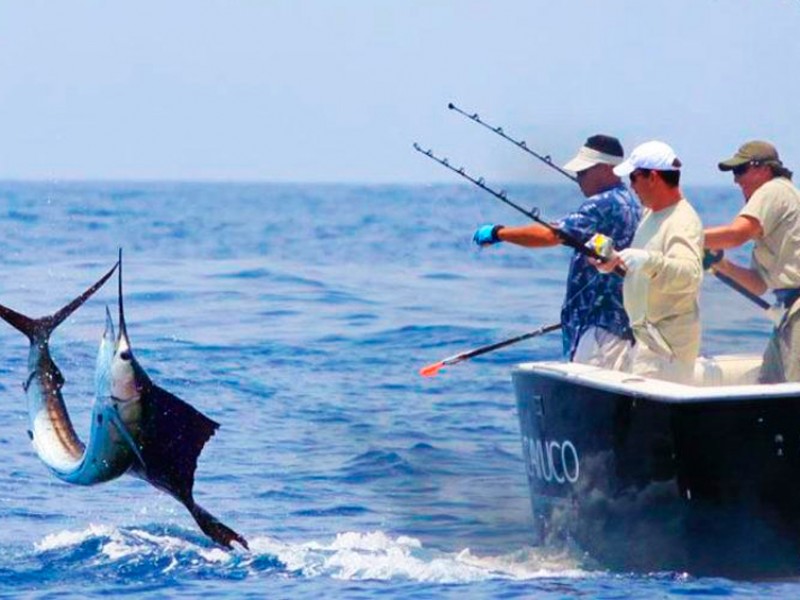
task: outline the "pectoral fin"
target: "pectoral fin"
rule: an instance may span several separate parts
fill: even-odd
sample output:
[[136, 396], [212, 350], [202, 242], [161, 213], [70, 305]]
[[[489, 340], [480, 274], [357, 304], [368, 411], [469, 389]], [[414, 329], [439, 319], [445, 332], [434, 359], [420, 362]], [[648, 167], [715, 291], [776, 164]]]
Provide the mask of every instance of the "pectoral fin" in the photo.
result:
[[141, 453], [136, 443], [116, 410], [113, 410], [108, 413], [109, 420], [115, 427], [122, 438], [128, 445], [137, 458], [142, 468], [147, 469], [147, 466]]

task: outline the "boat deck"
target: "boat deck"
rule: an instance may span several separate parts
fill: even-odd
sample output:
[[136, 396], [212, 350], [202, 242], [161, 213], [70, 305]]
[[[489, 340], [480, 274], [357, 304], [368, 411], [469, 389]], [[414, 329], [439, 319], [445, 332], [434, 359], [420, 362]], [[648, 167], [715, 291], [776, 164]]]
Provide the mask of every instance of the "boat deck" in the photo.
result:
[[795, 397], [800, 395], [800, 383], [757, 384], [758, 372], [762, 361], [761, 356], [741, 355], [721, 355], [713, 357], [700, 357], [695, 366], [695, 384], [681, 384], [583, 364], [552, 361], [524, 363], [515, 366], [515, 372], [521, 374], [531, 372], [581, 385], [631, 396], [670, 402], [715, 401], [728, 401], [740, 399]]

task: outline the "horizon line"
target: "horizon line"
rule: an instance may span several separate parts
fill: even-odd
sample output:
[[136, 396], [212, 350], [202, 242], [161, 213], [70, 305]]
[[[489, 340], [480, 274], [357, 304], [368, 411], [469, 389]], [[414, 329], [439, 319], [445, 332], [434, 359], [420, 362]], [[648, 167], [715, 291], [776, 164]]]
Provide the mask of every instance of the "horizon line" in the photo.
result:
[[[305, 180], [232, 179], [132, 178], [13, 178], [0, 177], [0, 185], [13, 184], [53, 185], [88, 184], [122, 184], [155, 185], [277, 185], [298, 186], [302, 185], [328, 187], [341, 186], [384, 187], [420, 187], [424, 186], [473, 187], [475, 185], [467, 182], [438, 180], [418, 181], [363, 181], [349, 180], [345, 181]], [[557, 180], [550, 182], [540, 182], [529, 180], [494, 180], [496, 185], [515, 186], [575, 187], [573, 183]], [[682, 187], [729, 187], [730, 183], [682, 183]]]

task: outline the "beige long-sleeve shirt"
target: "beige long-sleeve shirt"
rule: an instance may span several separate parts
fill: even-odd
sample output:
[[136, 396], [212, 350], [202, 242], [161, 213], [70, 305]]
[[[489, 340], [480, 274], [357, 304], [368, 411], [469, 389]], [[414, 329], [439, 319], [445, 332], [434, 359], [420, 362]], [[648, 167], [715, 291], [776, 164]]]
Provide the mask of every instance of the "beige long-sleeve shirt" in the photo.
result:
[[656, 213], [646, 209], [630, 247], [648, 250], [649, 256], [643, 266], [628, 273], [625, 278], [623, 289], [623, 299], [637, 342], [644, 344], [658, 354], [670, 355], [679, 361], [693, 364], [699, 352], [700, 342], [700, 328], [698, 298], [702, 275], [703, 230], [700, 218], [686, 199], [682, 198], [679, 202]]

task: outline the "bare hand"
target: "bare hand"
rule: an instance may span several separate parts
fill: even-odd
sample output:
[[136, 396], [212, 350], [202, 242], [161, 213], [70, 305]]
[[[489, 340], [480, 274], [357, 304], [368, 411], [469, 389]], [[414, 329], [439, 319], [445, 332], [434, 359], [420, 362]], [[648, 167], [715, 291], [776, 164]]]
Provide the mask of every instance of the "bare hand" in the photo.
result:
[[597, 259], [589, 257], [588, 262], [597, 268], [601, 273], [608, 274], [612, 272], [618, 267], [622, 266], [624, 269], [624, 263], [615, 251], [606, 261], [601, 261]]

